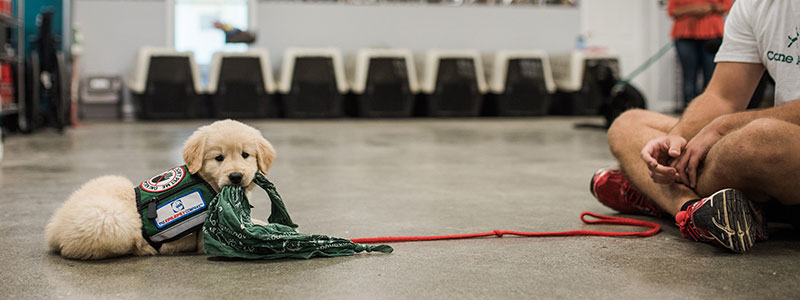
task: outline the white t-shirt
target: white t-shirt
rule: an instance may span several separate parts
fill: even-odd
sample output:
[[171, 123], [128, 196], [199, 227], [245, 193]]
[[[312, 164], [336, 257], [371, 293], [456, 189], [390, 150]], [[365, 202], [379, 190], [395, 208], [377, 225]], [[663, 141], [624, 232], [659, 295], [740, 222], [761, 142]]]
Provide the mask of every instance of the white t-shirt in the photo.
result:
[[731, 8], [725, 24], [723, 42], [715, 58], [715, 62], [734, 62], [759, 63], [763, 65], [776, 82], [775, 95], [775, 105], [777, 106], [800, 98], [800, 1], [782, 0], [737, 0]]

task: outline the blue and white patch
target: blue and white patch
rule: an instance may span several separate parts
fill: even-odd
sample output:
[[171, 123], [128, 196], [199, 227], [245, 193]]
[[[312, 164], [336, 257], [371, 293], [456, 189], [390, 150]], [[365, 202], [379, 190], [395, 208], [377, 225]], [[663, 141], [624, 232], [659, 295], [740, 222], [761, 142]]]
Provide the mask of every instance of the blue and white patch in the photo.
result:
[[206, 207], [206, 202], [203, 198], [200, 190], [193, 190], [168, 202], [164, 203], [157, 208], [157, 216], [154, 221], [156, 226], [160, 229], [183, 218], [201, 210]]

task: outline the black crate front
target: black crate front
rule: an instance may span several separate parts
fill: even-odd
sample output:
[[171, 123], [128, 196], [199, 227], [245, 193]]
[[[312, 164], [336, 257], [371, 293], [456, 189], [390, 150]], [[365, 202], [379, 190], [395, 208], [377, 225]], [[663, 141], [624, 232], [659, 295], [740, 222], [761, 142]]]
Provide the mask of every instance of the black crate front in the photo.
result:
[[300, 118], [314, 118], [339, 117], [343, 115], [342, 102], [343, 96], [337, 88], [336, 79], [332, 57], [296, 57], [292, 78], [291, 88], [287, 95], [285, 95], [284, 102], [285, 113], [287, 117]]
[[359, 116], [368, 117], [410, 117], [413, 111], [414, 95], [410, 89], [406, 61], [402, 58], [372, 58], [370, 61], [367, 74], [365, 90], [363, 94], [357, 95], [358, 99], [358, 104]]
[[478, 116], [480, 112], [482, 103], [482, 95], [479, 90], [475, 68], [473, 59], [467, 58], [446, 58], [440, 60], [436, 80], [435, 88], [432, 94], [428, 96], [428, 115], [435, 117], [469, 117]]
[[265, 90], [263, 74], [260, 59], [256, 57], [224, 57], [221, 61], [220, 71], [216, 93], [211, 96], [215, 116], [219, 118], [246, 118], [275, 117], [279, 116], [279, 109], [275, 100], [275, 95], [271, 95]]
[[533, 116], [546, 114], [549, 101], [549, 94], [547, 90], [542, 60], [539, 58], [523, 58], [519, 59], [509, 59], [504, 93], [497, 95], [497, 109], [498, 115], [505, 116]]
[[151, 57], [149, 67], [148, 76], [144, 93], [133, 95], [138, 107], [138, 116], [143, 119], [165, 119], [209, 117], [209, 104], [195, 92], [189, 61], [188, 57]]

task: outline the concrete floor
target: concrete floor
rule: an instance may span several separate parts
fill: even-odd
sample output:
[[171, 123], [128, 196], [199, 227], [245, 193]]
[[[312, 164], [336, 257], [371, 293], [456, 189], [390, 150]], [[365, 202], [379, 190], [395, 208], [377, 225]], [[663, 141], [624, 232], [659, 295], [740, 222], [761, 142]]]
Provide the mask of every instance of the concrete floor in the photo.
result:
[[[727, 298], [796, 298], [800, 289], [800, 241], [788, 227], [772, 228], [772, 240], [757, 244], [749, 255], [735, 255], [708, 245], [685, 241], [670, 221], [661, 221], [663, 232], [651, 238], [572, 237], [542, 238], [494, 238], [393, 244], [394, 254], [361, 254], [351, 257], [272, 261], [218, 261], [202, 255], [121, 258], [91, 262], [66, 260], [45, 250], [42, 231], [49, 217], [70, 192], [89, 179], [104, 174], [120, 174], [139, 182], [162, 170], [181, 164], [180, 146], [193, 130], [207, 121], [133, 123], [89, 123], [60, 135], [49, 131], [6, 139], [4, 160], [0, 164], [0, 246], [0, 298], [71, 299], [208, 298], [308, 299], [313, 298], [353, 299], [382, 298], [415, 299], [490, 298], [507, 299], [555, 298], [646, 299]], [[601, 123], [600, 119], [544, 118], [540, 119], [422, 120], [378, 121], [346, 120], [322, 121], [252, 121], [276, 147], [279, 155], [269, 175], [276, 184], [301, 231], [351, 238], [382, 236], [427, 235], [484, 232], [496, 229], [527, 231], [555, 231], [581, 229], [630, 230], [635, 228], [583, 225], [577, 216], [583, 211], [614, 214], [591, 197], [587, 185], [594, 170], [612, 164], [603, 130], [573, 128], [579, 122]], [[254, 195], [254, 216], [265, 220], [269, 210], [265, 195]]]

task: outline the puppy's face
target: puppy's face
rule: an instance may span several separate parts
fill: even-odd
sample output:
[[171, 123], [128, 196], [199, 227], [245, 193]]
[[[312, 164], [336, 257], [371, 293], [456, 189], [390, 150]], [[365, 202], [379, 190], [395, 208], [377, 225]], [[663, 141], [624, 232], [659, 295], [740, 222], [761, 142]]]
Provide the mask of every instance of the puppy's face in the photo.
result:
[[272, 146], [256, 129], [239, 122], [231, 120], [216, 121], [210, 125], [201, 127], [190, 136], [183, 148], [183, 156], [189, 172], [193, 174], [197, 173], [205, 180], [218, 192], [222, 187], [230, 185], [237, 185], [250, 188], [256, 171], [266, 174], [275, 157], [275, 152]]

